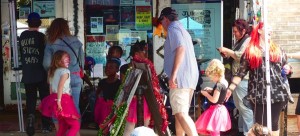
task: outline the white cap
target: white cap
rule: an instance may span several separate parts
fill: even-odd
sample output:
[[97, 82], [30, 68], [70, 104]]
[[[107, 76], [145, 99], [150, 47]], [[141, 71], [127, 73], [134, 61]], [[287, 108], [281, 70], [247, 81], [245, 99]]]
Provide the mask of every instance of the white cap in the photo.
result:
[[138, 127], [133, 130], [130, 135], [131, 136], [157, 136], [153, 130], [153, 129], [147, 127], [141, 126], [142, 127]]

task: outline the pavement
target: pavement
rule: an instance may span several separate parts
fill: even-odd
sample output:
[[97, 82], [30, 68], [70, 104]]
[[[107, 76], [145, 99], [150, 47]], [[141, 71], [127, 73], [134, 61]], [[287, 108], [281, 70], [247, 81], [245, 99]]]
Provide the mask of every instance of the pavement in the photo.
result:
[[[27, 136], [26, 132], [21, 132], [19, 126], [18, 114], [17, 110], [13, 110], [7, 111], [1, 110], [0, 113], [0, 136]], [[81, 128], [80, 132], [81, 136], [96, 136], [98, 131], [97, 129], [92, 129], [87, 126], [91, 123], [90, 119], [84, 118], [83, 122], [82, 120]], [[55, 129], [52, 130], [52, 132], [45, 134], [44, 135], [41, 131], [41, 123], [39, 114], [37, 111], [36, 115], [37, 120], [35, 123], [35, 132], [36, 132], [34, 136], [54, 136], [55, 134]], [[24, 123], [26, 127], [26, 122], [25, 117], [26, 117], [24, 114]], [[88, 113], [87, 116], [89, 116]], [[54, 128], [54, 127], [55, 126], [51, 127]]]

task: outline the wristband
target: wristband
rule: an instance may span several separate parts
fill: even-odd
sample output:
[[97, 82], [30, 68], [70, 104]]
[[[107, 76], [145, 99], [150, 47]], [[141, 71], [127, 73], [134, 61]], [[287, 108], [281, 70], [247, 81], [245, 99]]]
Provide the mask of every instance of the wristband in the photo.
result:
[[56, 99], [57, 102], [61, 102], [61, 99]]
[[233, 82], [231, 84], [235, 85], [236, 87], [237, 85], [237, 84]]

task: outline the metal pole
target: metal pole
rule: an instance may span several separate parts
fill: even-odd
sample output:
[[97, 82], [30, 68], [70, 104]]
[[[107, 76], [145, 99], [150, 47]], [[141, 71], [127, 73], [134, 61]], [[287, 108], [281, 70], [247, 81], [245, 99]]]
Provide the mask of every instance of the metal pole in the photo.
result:
[[[11, 43], [13, 50], [13, 56], [14, 68], [18, 68], [19, 67], [18, 58], [19, 58], [18, 55], [17, 38], [16, 27], [15, 8], [15, 0], [9, 0], [9, 8], [10, 14], [11, 32]], [[22, 108], [22, 99], [20, 89], [20, 78], [19, 74], [20, 74], [18, 70], [15, 70], [16, 86], [17, 103], [18, 107], [19, 126], [19, 128], [21, 132], [25, 132], [24, 129], [23, 113]]]
[[262, 7], [263, 12], [262, 17], [264, 23], [264, 27], [265, 45], [265, 56], [266, 74], [266, 83], [267, 81], [266, 89], [267, 97], [266, 95], [267, 112], [267, 126], [269, 130], [272, 130], [271, 116], [271, 103], [270, 84], [271, 86], [270, 79], [270, 70], [269, 53], [269, 43], [270, 39], [268, 34], [269, 34], [268, 26], [267, 11], [268, 13], [267, 6], [268, 0], [263, 0], [263, 9]]

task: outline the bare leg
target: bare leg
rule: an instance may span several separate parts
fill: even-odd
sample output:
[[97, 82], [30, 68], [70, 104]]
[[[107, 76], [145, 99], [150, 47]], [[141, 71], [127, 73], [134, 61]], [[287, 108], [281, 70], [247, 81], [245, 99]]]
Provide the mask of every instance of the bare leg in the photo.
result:
[[136, 123], [131, 123], [127, 121], [126, 124], [123, 136], [130, 136], [130, 133], [134, 130], [135, 124]]
[[196, 127], [192, 119], [191, 118], [187, 113], [185, 114], [181, 112], [182, 113], [176, 113], [175, 115], [175, 119], [176, 135], [177, 133], [177, 129], [181, 129], [176, 127], [178, 126], [177, 123], [177, 122], [181, 124], [180, 125], [181, 127], [188, 136], [198, 136], [196, 129]]
[[59, 127], [58, 122], [53, 124], [55, 125], [56, 132], [58, 132]]
[[279, 136], [279, 130], [275, 131], [272, 131], [272, 136]]
[[175, 126], [176, 132], [176, 136], [184, 136], [185, 134], [185, 133], [183, 129], [180, 124], [180, 123], [177, 119], [175, 115]]
[[297, 123], [299, 134], [300, 136], [300, 115], [297, 115]]

